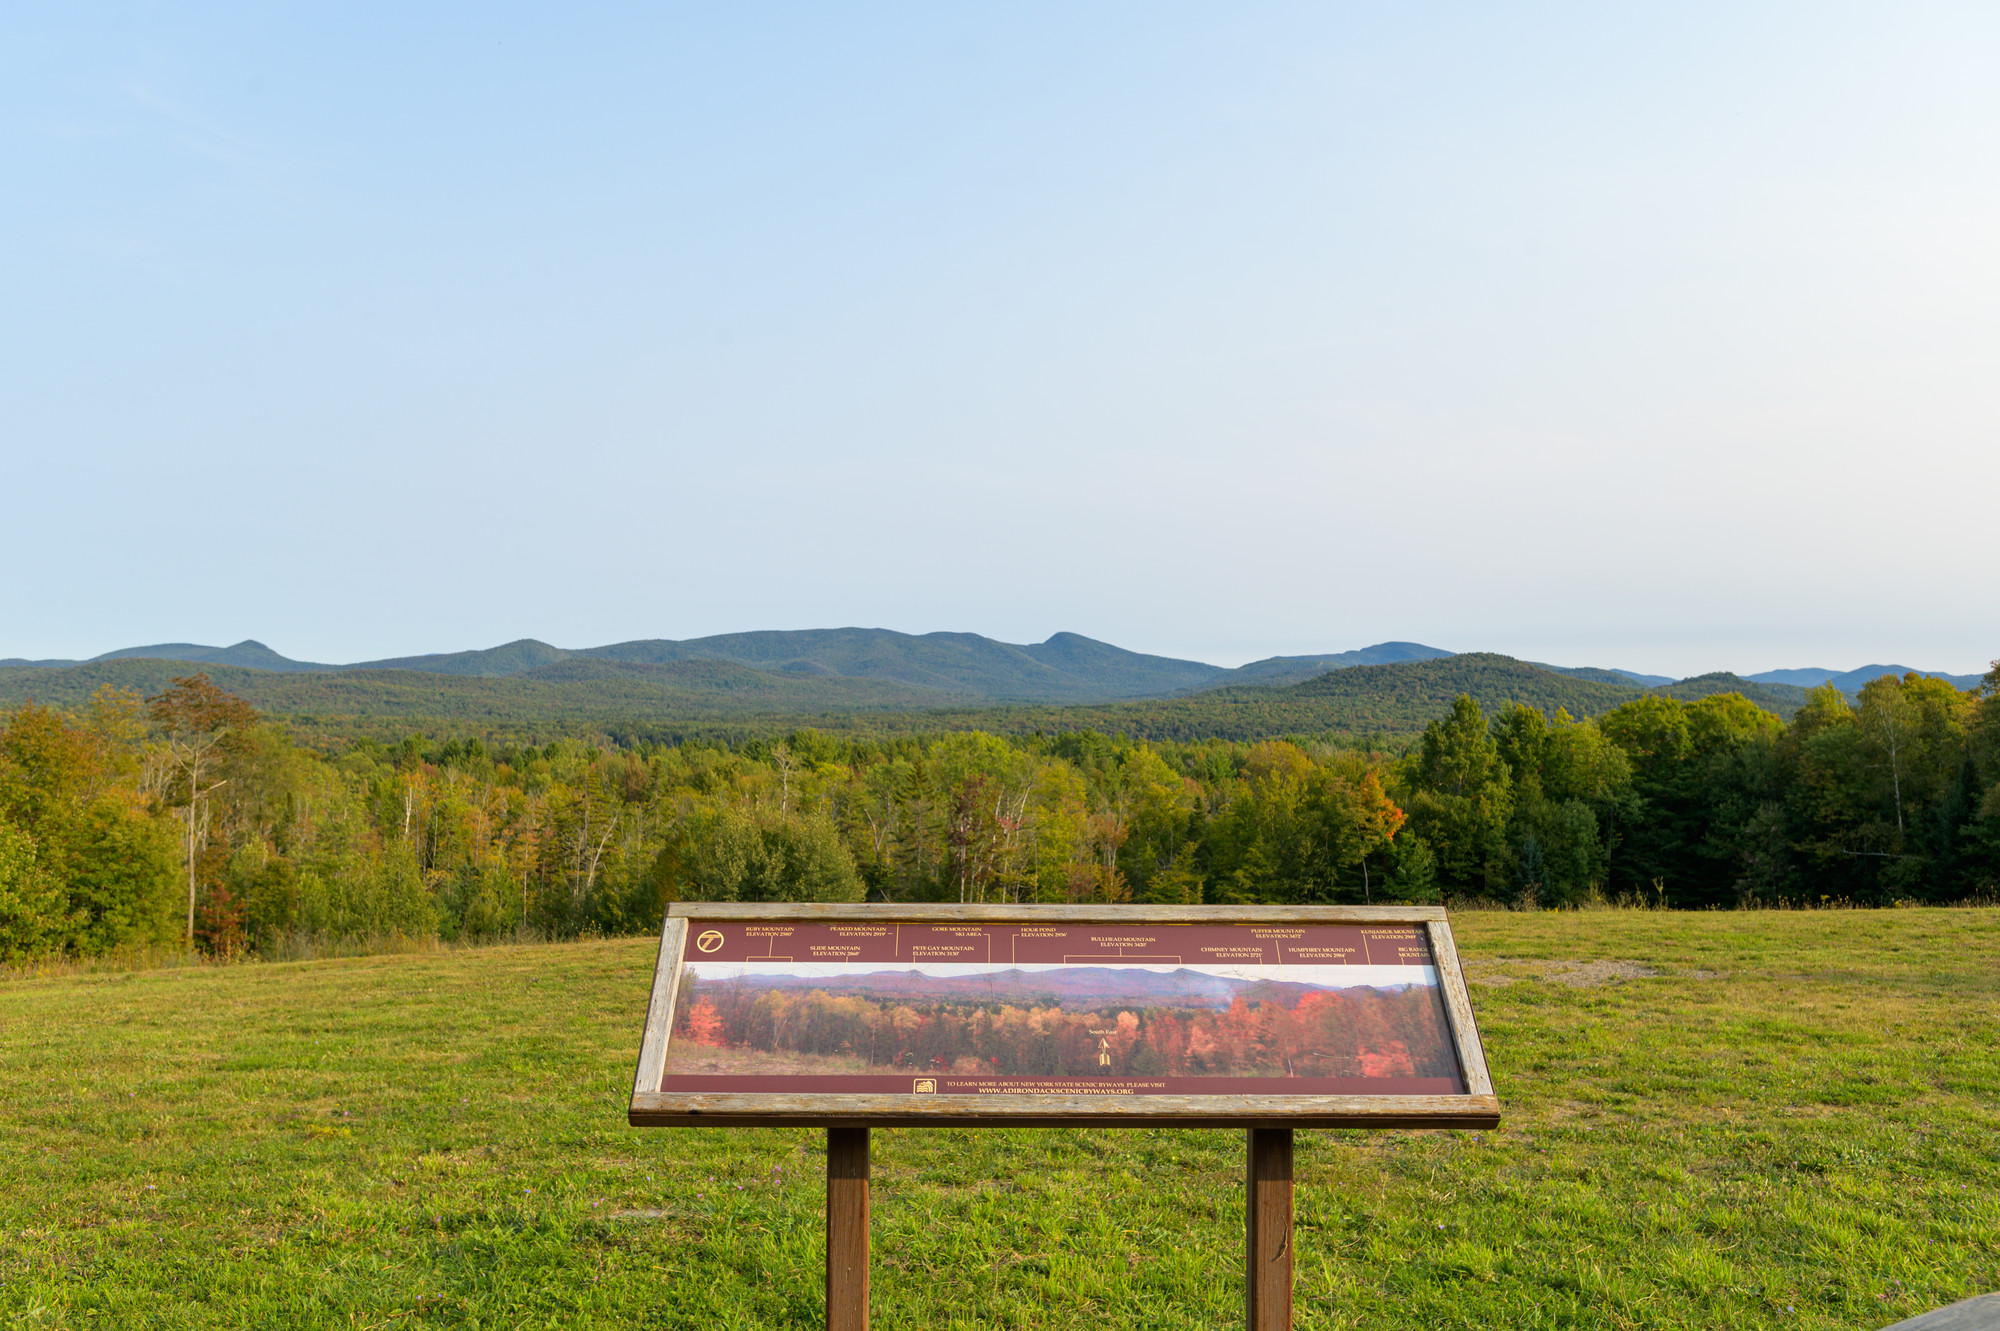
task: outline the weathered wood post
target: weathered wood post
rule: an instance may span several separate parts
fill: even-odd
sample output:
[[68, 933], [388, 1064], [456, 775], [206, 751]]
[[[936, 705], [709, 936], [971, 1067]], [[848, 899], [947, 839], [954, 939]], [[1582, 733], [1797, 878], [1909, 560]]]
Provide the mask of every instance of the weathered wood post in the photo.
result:
[[826, 1324], [828, 1331], [867, 1331], [869, 1312], [870, 1128], [827, 1128], [826, 1271]]
[[1246, 1325], [1249, 1331], [1289, 1331], [1292, 1326], [1293, 1259], [1293, 1158], [1294, 1136], [1292, 1128], [1253, 1128], [1247, 1129], [1246, 1196]]

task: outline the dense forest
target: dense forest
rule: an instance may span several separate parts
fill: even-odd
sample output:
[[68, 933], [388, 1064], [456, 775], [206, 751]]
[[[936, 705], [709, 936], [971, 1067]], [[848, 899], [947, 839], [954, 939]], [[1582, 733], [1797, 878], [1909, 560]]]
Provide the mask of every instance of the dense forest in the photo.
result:
[[1875, 680], [1852, 701], [1830, 685], [1809, 693], [1788, 721], [1734, 692], [1687, 699], [1643, 692], [1589, 717], [1520, 702], [1488, 709], [1468, 693], [1441, 704], [1412, 743], [1285, 739], [1158, 741], [1094, 731], [833, 735], [809, 729], [737, 742], [492, 742], [475, 735], [307, 744], [204, 675], [180, 676], [150, 697], [108, 685], [76, 705], [20, 704], [0, 728], [0, 955], [10, 958], [192, 942], [210, 953], [272, 952], [300, 939], [544, 935], [651, 930], [671, 900], [1289, 902], [1428, 900], [1564, 907], [1625, 898], [1690, 909], [1843, 900], [1864, 904], [1990, 898], [2000, 887], [2000, 667], [1975, 691], [1919, 675]]

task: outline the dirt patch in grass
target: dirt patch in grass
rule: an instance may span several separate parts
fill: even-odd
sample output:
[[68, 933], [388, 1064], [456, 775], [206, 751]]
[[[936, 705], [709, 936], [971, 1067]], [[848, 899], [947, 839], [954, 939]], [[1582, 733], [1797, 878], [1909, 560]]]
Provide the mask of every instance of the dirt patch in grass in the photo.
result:
[[1670, 970], [1630, 960], [1609, 959], [1582, 961], [1556, 960], [1532, 960], [1502, 957], [1464, 961], [1468, 983], [1499, 987], [1525, 980], [1533, 980], [1582, 988], [1593, 987], [1636, 979], [1666, 977], [1690, 979], [1717, 978], [1718, 972], [1695, 970]]

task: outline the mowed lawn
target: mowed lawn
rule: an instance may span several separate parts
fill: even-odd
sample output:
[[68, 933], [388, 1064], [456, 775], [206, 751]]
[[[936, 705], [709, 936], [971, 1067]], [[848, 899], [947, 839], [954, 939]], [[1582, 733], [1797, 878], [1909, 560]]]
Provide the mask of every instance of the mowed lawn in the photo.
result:
[[[808, 1130], [630, 1130], [622, 1119], [654, 946], [644, 940], [0, 981], [0, 1326], [812, 1327], [820, 1317], [823, 1134]], [[1890, 912], [1466, 914], [1455, 921], [1507, 1121], [1498, 1132], [1300, 1133], [1297, 1325], [1309, 1328], [1872, 1327], [2000, 1284], [2000, 910]], [[1242, 1134], [1213, 1130], [897, 1130], [875, 1133], [874, 1316], [878, 1327], [1224, 1327], [1241, 1322]]]

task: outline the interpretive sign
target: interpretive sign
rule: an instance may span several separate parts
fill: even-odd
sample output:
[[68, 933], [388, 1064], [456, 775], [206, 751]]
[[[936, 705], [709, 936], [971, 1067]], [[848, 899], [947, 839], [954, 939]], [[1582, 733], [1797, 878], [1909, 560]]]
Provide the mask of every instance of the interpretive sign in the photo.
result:
[[683, 903], [668, 908], [628, 1116], [634, 1126], [811, 1124], [827, 1128], [826, 1324], [831, 1331], [865, 1331], [868, 1322], [869, 1130], [873, 1124], [1238, 1126], [1246, 1130], [1245, 1325], [1257, 1331], [1291, 1327], [1293, 1130], [1297, 1127], [1493, 1127], [1499, 1115], [1444, 910], [1433, 907], [1233, 907], [778, 905]]
[[635, 1126], [711, 1123], [1171, 1123], [1189, 1126], [1489, 1126], [1499, 1118], [1444, 912], [1436, 907], [1235, 907], [768, 905], [681, 903], [669, 908], [629, 1115]]

